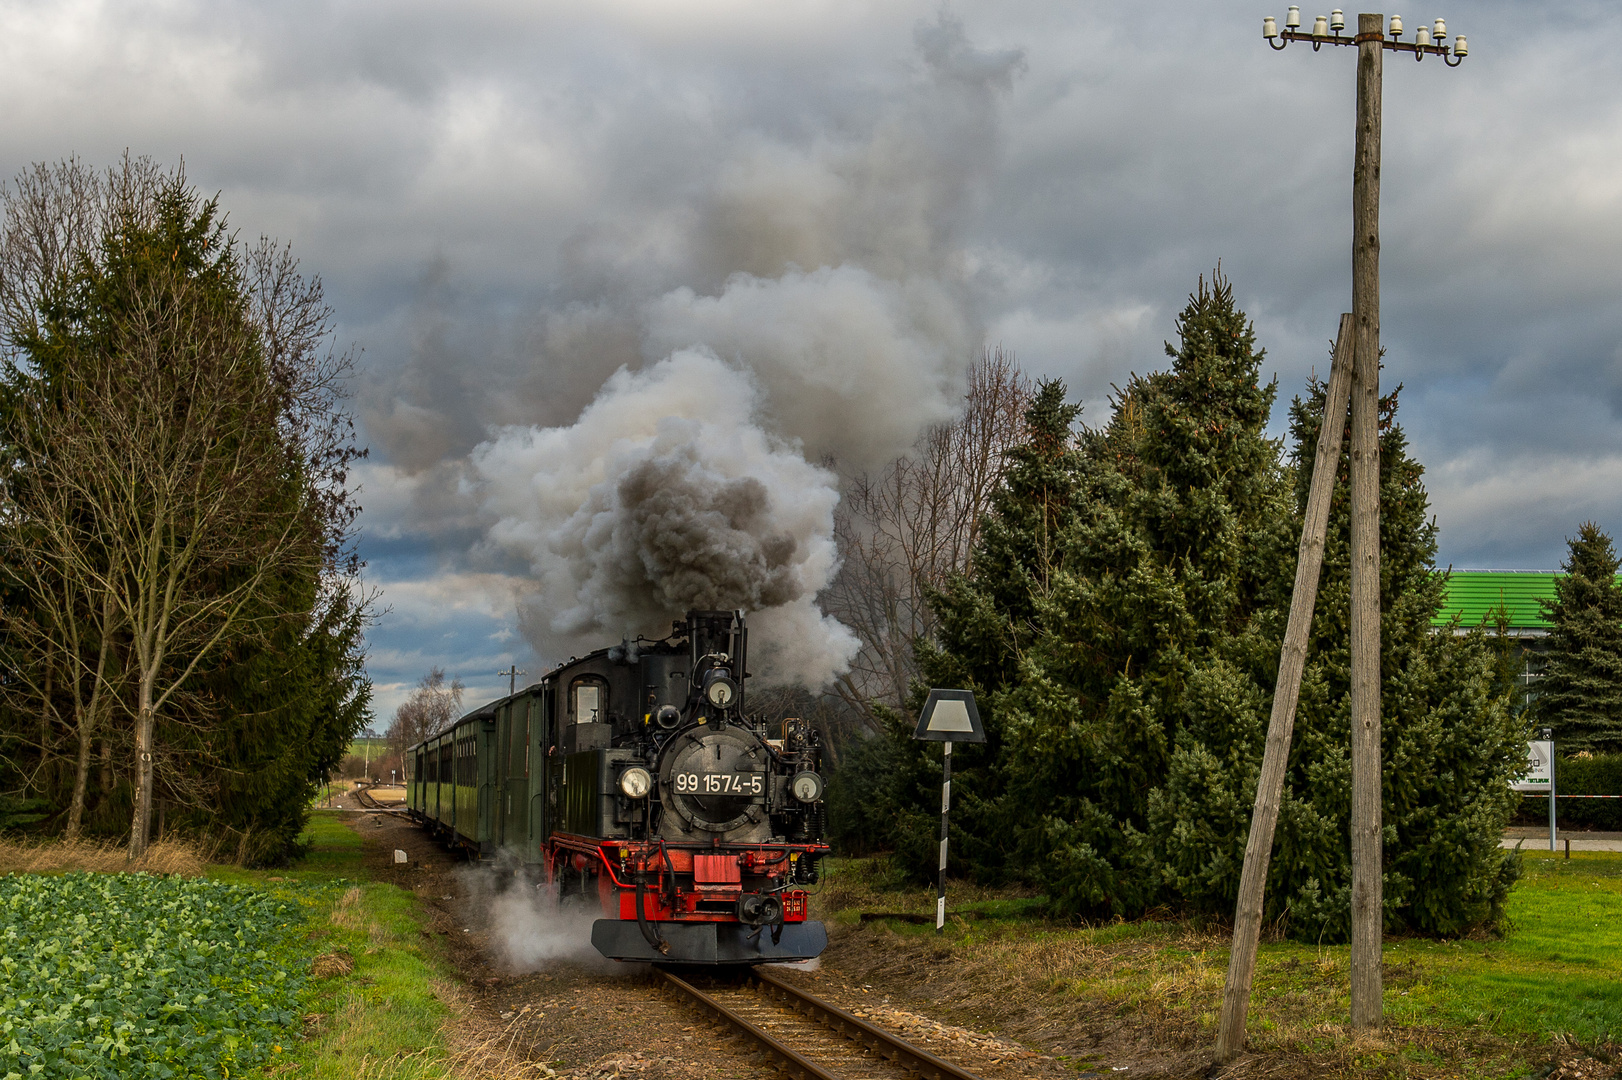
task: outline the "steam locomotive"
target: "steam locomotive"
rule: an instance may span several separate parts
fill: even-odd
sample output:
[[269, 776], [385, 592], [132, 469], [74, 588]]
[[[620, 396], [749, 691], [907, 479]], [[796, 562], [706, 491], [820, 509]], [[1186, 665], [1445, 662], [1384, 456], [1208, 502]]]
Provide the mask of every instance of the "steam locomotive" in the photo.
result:
[[696, 964], [743, 964], [808, 959], [819, 955], [828, 941], [822, 923], [807, 920], [807, 887], [818, 882], [818, 861], [827, 854], [819, 734], [801, 719], [782, 720], [772, 732], [764, 720], [746, 716], [747, 632], [741, 611], [690, 611], [663, 641], [639, 638], [568, 661], [522, 691], [474, 710], [443, 732], [409, 749], [406, 762], [409, 813], [421, 824], [478, 857], [504, 857], [566, 897], [601, 906], [590, 937], [600, 953], [617, 960]]

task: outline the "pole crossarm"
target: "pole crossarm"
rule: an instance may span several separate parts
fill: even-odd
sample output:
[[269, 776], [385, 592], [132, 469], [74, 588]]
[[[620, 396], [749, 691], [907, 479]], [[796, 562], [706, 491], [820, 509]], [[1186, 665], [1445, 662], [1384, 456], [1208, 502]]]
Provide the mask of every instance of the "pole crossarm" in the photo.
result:
[[1277, 51], [1282, 51], [1290, 41], [1311, 44], [1316, 52], [1325, 44], [1352, 46], [1367, 40], [1379, 40], [1384, 50], [1414, 53], [1416, 61], [1422, 60], [1424, 55], [1442, 56], [1449, 66], [1456, 66], [1463, 61], [1464, 56], [1455, 57], [1449, 47], [1445, 46], [1387, 39], [1383, 34], [1357, 35], [1350, 36], [1339, 34], [1318, 35], [1287, 30], [1279, 32], [1277, 39], [1287, 43], [1271, 45]]
[[1264, 19], [1263, 35], [1272, 49], [1282, 52], [1292, 41], [1310, 44], [1316, 53], [1324, 45], [1357, 45], [1378, 42], [1383, 50], [1411, 53], [1418, 62], [1426, 55], [1440, 56], [1448, 67], [1458, 67], [1469, 54], [1466, 37], [1457, 36], [1451, 49], [1444, 42], [1448, 35], [1444, 19], [1437, 19], [1433, 27], [1422, 24], [1414, 31], [1414, 41], [1401, 41], [1404, 32], [1401, 16], [1393, 16], [1387, 29], [1382, 15], [1378, 25], [1363, 22], [1364, 16], [1359, 16], [1358, 32], [1350, 35], [1343, 33], [1346, 21], [1338, 8], [1329, 19], [1319, 15], [1311, 32], [1301, 32], [1299, 7], [1291, 5], [1283, 31], [1278, 30], [1276, 19], [1270, 15]]

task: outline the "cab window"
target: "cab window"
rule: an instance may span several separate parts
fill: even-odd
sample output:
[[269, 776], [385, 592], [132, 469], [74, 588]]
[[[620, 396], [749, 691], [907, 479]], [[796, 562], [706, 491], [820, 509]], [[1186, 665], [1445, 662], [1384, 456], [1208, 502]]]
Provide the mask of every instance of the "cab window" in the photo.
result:
[[572, 723], [580, 723], [607, 722], [608, 688], [605, 682], [599, 678], [588, 678], [577, 679], [572, 685], [569, 699]]

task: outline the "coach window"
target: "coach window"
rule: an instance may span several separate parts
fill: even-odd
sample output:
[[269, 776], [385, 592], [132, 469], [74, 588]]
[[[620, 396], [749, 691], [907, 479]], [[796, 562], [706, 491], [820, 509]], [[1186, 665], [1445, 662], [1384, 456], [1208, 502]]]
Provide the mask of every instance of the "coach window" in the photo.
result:
[[608, 690], [606, 682], [599, 677], [584, 677], [576, 680], [571, 686], [570, 703], [573, 723], [607, 722]]

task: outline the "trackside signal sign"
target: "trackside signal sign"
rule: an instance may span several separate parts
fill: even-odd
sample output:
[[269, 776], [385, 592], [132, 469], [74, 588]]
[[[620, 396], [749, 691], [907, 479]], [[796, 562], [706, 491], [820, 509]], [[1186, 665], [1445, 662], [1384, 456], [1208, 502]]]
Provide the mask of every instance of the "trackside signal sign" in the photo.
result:
[[984, 743], [987, 739], [972, 691], [948, 689], [932, 689], [920, 714], [914, 737], [919, 740], [972, 743]]

